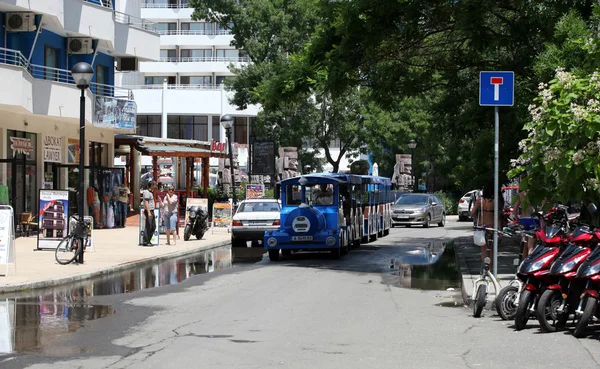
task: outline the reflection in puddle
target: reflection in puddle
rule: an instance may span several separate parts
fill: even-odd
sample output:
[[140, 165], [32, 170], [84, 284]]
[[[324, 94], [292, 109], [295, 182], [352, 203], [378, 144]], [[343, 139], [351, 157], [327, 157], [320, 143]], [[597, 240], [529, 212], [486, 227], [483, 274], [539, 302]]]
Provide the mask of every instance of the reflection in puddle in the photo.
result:
[[[232, 267], [232, 259], [231, 248], [225, 247], [209, 250], [191, 257], [166, 261], [158, 264], [106, 275], [89, 281], [85, 281], [69, 286], [61, 287], [48, 291], [43, 291], [37, 296], [18, 297], [0, 300], [0, 353], [6, 353], [35, 350], [57, 354], [56, 347], [49, 349], [61, 335], [71, 333], [82, 327], [85, 322], [118, 313], [110, 306], [85, 304], [85, 297], [119, 294], [180, 283], [194, 275], [207, 273]], [[68, 347], [60, 347], [60, 352], [66, 355], [70, 354], [75, 355], [81, 352], [70, 352]]]
[[402, 247], [402, 254], [398, 256], [390, 261], [390, 268], [395, 270], [391, 273], [383, 275], [383, 283], [399, 287], [427, 290], [444, 290], [460, 286], [461, 280], [458, 272], [453, 245], [450, 243], [431, 242], [424, 246]]

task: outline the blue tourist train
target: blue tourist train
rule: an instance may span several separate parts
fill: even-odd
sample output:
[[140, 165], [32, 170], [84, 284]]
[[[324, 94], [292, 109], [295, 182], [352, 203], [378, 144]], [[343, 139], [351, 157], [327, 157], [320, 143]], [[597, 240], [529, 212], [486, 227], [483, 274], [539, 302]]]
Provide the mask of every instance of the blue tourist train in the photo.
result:
[[352, 248], [387, 235], [391, 226], [391, 209], [392, 199], [390, 179], [384, 177], [333, 173], [318, 173], [305, 175], [284, 180], [277, 186], [276, 193], [281, 198], [280, 229], [265, 231], [264, 244], [271, 261], [279, 261], [280, 253], [285, 256], [298, 251], [329, 251], [334, 258], [338, 258]]

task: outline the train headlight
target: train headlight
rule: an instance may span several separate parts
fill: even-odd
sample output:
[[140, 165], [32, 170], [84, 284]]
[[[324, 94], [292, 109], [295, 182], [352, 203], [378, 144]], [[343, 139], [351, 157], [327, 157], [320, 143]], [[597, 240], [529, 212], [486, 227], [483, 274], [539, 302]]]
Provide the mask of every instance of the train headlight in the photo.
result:
[[277, 239], [273, 237], [272, 237], [268, 239], [267, 243], [269, 247], [275, 247], [277, 244]]
[[326, 241], [327, 246], [331, 246], [329, 247], [335, 246], [336, 242], [336, 239], [333, 237], [331, 236], [327, 238]]

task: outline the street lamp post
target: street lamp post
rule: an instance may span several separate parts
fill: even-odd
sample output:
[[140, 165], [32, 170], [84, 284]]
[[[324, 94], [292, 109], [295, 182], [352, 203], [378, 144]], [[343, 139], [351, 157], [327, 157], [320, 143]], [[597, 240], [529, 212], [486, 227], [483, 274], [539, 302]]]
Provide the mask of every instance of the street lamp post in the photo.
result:
[[411, 139], [408, 144], [408, 146], [411, 150], [411, 176], [413, 183], [413, 192], [417, 192], [418, 188], [417, 184], [416, 186], [415, 170], [414, 153], [414, 149], [416, 148], [417, 144], [415, 140]]
[[234, 176], [233, 155], [232, 149], [231, 134], [231, 129], [233, 125], [234, 120], [232, 116], [228, 115], [221, 116], [221, 123], [225, 129], [228, 142], [228, 147], [230, 163], [231, 184], [232, 190], [232, 194], [233, 206], [235, 206], [237, 202], [236, 195], [235, 180]]
[[[79, 62], [73, 66], [71, 73], [77, 87], [81, 90], [80, 103], [80, 128], [79, 151], [79, 183], [78, 206], [80, 221], [83, 221], [84, 213], [84, 196], [85, 192], [84, 179], [85, 142], [85, 91], [89, 86], [94, 74], [94, 71], [91, 65], [85, 62]], [[84, 262], [83, 247], [81, 247], [77, 262], [82, 263]]]

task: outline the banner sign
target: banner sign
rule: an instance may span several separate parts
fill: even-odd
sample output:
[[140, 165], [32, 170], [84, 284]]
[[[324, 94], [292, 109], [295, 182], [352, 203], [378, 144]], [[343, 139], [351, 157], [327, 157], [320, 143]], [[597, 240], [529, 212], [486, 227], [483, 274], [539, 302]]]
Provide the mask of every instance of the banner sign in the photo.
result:
[[99, 96], [95, 96], [95, 105], [93, 121], [94, 126], [104, 127], [121, 130], [135, 130], [136, 126], [137, 106], [135, 102], [131, 100], [112, 98], [114, 97]]
[[13, 235], [14, 226], [13, 209], [9, 206], [2, 206], [0, 209], [0, 264], [4, 264], [6, 265], [14, 261], [14, 255], [11, 255], [11, 249], [14, 253], [14, 233]]
[[29, 156], [33, 151], [33, 146], [30, 138], [26, 138], [10, 137], [11, 145], [10, 147], [13, 152], [13, 156], [16, 156], [18, 154], [23, 154]]
[[37, 249], [55, 249], [63, 238], [67, 236], [67, 228], [69, 216], [68, 212], [69, 208], [68, 204], [69, 192], [64, 190], [39, 190], [39, 222], [38, 226], [40, 230], [37, 240]]
[[[153, 246], [159, 246], [159, 220], [161, 216], [160, 213], [160, 209], [157, 208], [152, 211], [154, 212], [155, 230], [149, 243]], [[145, 209], [141, 208], [140, 211], [139, 235], [139, 245], [144, 245], [145, 224], [146, 224]]]
[[68, 164], [79, 164], [79, 141], [78, 139], [68, 138], [68, 160]]
[[231, 225], [232, 219], [232, 204], [228, 202], [226, 203], [213, 203], [213, 227], [222, 228], [227, 228]]
[[63, 139], [62, 137], [48, 136], [44, 136], [43, 143], [43, 154], [44, 162], [48, 162], [61, 163], [62, 161], [62, 149]]
[[260, 199], [264, 198], [264, 186], [260, 184], [247, 184], [246, 187], [246, 199]]

